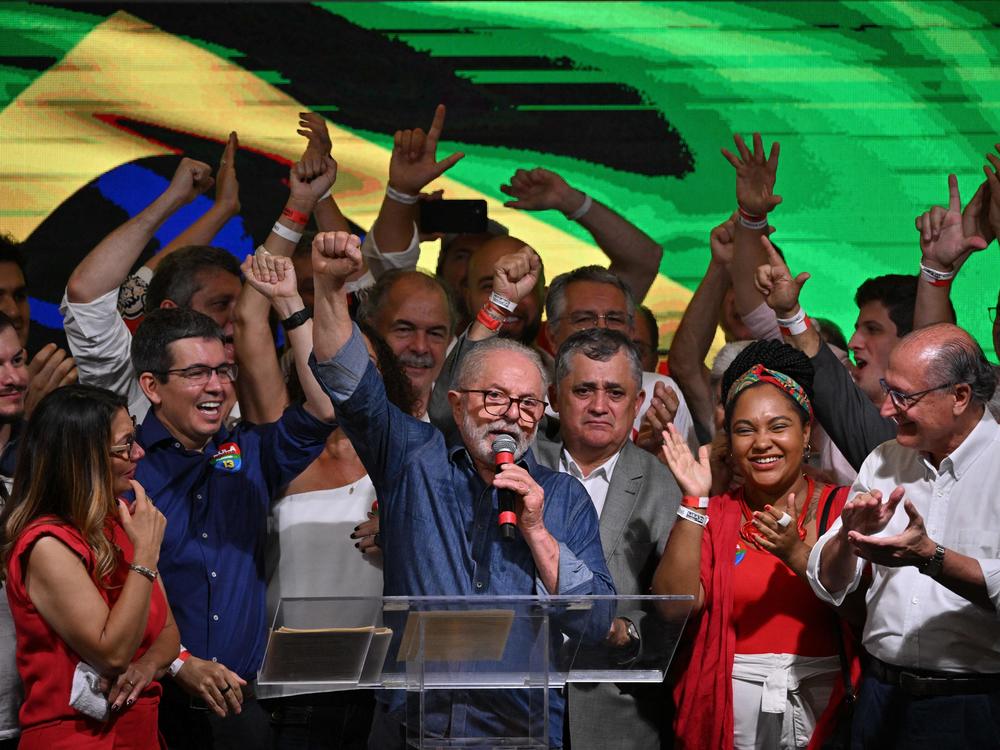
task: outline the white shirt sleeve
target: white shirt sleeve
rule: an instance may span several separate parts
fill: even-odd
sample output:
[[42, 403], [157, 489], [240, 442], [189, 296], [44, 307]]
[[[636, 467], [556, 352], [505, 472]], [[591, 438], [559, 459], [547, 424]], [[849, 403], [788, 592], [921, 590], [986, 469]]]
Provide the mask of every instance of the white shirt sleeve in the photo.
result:
[[984, 577], [988, 596], [992, 602], [998, 616], [1000, 618], [1000, 559], [979, 559], [976, 561], [980, 564]]
[[118, 311], [117, 305], [119, 289], [115, 288], [95, 300], [85, 303], [70, 303], [64, 293], [60, 310], [64, 318], [64, 327], [69, 347], [77, 365], [79, 382], [105, 388], [125, 397], [130, 405], [147, 401], [139, 386], [131, 361], [130, 350], [132, 335]]
[[[822, 551], [829, 540], [839, 533], [842, 526], [842, 522], [839, 516], [823, 536], [816, 542], [811, 551], [808, 559], [806, 572], [808, 581], [815, 594], [822, 600], [835, 606], [840, 606], [848, 594], [852, 593], [858, 587], [864, 567], [864, 560], [856, 557], [854, 574], [852, 580], [843, 590], [836, 592], [829, 592], [823, 585], [820, 579], [820, 566]], [[850, 490], [848, 498], [853, 498], [856, 494], [869, 491], [871, 473], [872, 459], [876, 462], [881, 462], [881, 449], [876, 449], [863, 464], [853, 485]]]
[[405, 250], [395, 253], [382, 253], [376, 242], [373, 229], [366, 234], [361, 247], [361, 251], [373, 276], [376, 281], [384, 274], [392, 270], [412, 270], [416, 268], [420, 254], [419, 232], [416, 224], [413, 224], [413, 237]]

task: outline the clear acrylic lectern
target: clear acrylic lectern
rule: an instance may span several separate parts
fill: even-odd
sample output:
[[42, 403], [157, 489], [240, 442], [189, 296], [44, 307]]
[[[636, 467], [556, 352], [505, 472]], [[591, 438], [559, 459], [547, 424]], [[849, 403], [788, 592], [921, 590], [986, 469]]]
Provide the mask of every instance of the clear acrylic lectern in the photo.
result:
[[[287, 598], [278, 603], [258, 684], [281, 686], [283, 694], [324, 692], [363, 688], [398, 689], [391, 702], [405, 712], [408, 744], [417, 748], [548, 748], [550, 691], [571, 682], [662, 683], [692, 605], [693, 597], [641, 596], [513, 596], [509, 597], [399, 597]], [[616, 649], [603, 643], [614, 616], [626, 617], [637, 625], [641, 634], [639, 644]]]

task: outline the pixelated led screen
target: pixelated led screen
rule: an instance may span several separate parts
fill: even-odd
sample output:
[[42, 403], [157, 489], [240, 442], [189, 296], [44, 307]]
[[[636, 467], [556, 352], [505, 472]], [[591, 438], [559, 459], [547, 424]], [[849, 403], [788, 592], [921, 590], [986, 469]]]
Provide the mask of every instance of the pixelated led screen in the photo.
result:
[[[0, 229], [26, 242], [35, 337], [42, 341], [59, 327], [58, 302], [71, 267], [109, 230], [140, 210], [165, 186], [179, 152], [217, 164], [225, 136], [235, 128], [244, 147], [237, 161], [243, 208], [214, 241], [238, 254], [253, 251], [283, 203], [288, 163], [302, 151], [295, 113], [309, 108], [328, 117], [340, 170], [335, 196], [351, 222], [367, 229], [380, 206], [393, 130], [427, 124], [437, 101], [450, 107], [441, 150], [468, 154], [439, 184], [451, 198], [484, 197], [492, 215], [543, 253], [550, 274], [602, 258], [586, 231], [553, 212], [523, 213], [503, 208], [499, 186], [519, 167], [546, 166], [627, 216], [665, 246], [660, 275], [648, 298], [668, 336], [708, 262], [707, 233], [734, 209], [733, 171], [718, 153], [735, 132], [759, 130], [782, 145], [777, 189], [785, 201], [771, 217], [793, 271], [811, 271], [803, 300], [810, 314], [832, 318], [849, 334], [854, 321], [853, 289], [868, 275], [915, 271], [919, 255], [913, 219], [921, 210], [947, 199], [946, 173], [955, 172], [967, 199], [982, 180], [983, 155], [1000, 137], [1000, 3], [996, 2], [526, 3], [269, 3], [0, 4], [0, 161], [3, 171]], [[995, 305], [1000, 266], [996, 244], [969, 261], [952, 290], [960, 322], [990, 347], [988, 305]], [[206, 196], [164, 225], [146, 252], [156, 252], [210, 204]], [[429, 245], [421, 264], [433, 268], [435, 247]]]

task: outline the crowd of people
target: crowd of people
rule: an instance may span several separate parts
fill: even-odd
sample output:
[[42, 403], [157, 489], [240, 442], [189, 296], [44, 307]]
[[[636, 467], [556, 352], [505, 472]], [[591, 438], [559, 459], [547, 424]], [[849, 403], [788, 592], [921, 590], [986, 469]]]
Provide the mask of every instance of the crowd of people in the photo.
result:
[[[68, 277], [61, 308], [69, 349], [25, 350], [30, 319], [21, 258], [13, 240], [0, 247], [0, 577], [0, 748], [403, 748], [408, 738], [405, 696], [388, 689], [306, 693], [256, 681], [276, 607], [286, 597], [671, 594], [691, 596], [694, 608], [664, 684], [572, 683], [549, 694], [548, 742], [552, 748], [1000, 748], [1000, 510], [990, 492], [1000, 481], [997, 373], [974, 338], [957, 325], [949, 288], [966, 260], [1000, 236], [1000, 156], [988, 153], [984, 180], [963, 208], [955, 176], [948, 176], [949, 201], [917, 216], [912, 268], [865, 280], [857, 289], [858, 320], [851, 337], [799, 305], [808, 272], [793, 273], [769, 235], [780, 225], [777, 142], [767, 151], [759, 133], [723, 152], [735, 176], [734, 212], [710, 232], [706, 268], [662, 363], [657, 321], [642, 302], [662, 264], [662, 246], [625, 218], [545, 168], [517, 169], [502, 190], [517, 211], [558, 211], [587, 230], [609, 261], [545, 278], [544, 249], [490, 219], [483, 233], [423, 234], [419, 206], [442, 197], [431, 185], [463, 156], [437, 157], [446, 108], [438, 106], [430, 127], [396, 131], [379, 215], [362, 240], [337, 206], [337, 167], [324, 119], [304, 112], [298, 126], [306, 147], [289, 173], [287, 201], [255, 253], [240, 260], [210, 241], [239, 209], [239, 139], [232, 133], [217, 167], [182, 157], [165, 192], [95, 246]], [[428, 697], [425, 732], [444, 737], [523, 735], [515, 718], [533, 710], [524, 690], [495, 690], [479, 696], [441, 690]], [[595, 611], [576, 638], [630, 660], [669, 611]], [[134, 268], [163, 223], [214, 185], [215, 204], [151, 259]], [[514, 496], [514, 543], [504, 541], [497, 520], [500, 494]], [[436, 274], [416, 269], [421, 243], [441, 241]], [[513, 440], [515, 461], [497, 467], [495, 440]], [[1000, 352], [1000, 321], [989, 299], [994, 349]], [[728, 343], [708, 361], [717, 326]]]

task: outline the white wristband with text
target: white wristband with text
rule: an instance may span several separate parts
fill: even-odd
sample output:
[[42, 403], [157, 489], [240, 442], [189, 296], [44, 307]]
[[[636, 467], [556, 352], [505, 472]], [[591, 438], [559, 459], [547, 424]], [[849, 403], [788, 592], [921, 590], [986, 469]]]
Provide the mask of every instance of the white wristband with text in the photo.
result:
[[490, 295], [489, 301], [508, 312], [512, 312], [516, 310], [518, 303], [517, 303], [494, 291]]
[[302, 233], [289, 228], [276, 221], [272, 228], [272, 232], [282, 238], [290, 242], [297, 244], [302, 239]]
[[709, 516], [683, 506], [680, 506], [677, 511], [677, 516], [685, 520], [695, 523], [704, 528], [708, 524]]

